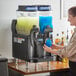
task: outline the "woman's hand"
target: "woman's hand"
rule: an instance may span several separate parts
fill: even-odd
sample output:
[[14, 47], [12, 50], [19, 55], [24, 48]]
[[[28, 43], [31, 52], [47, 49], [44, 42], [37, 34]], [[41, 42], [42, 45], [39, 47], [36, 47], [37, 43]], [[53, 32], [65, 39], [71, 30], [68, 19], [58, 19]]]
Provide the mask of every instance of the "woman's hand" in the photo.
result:
[[51, 49], [53, 48], [46, 46], [44, 43], [43, 49], [44, 47], [44, 51], [55, 54], [57, 55], [57, 49]]
[[44, 44], [43, 48], [44, 48], [45, 51], [51, 53], [52, 49], [52, 48], [49, 47]]

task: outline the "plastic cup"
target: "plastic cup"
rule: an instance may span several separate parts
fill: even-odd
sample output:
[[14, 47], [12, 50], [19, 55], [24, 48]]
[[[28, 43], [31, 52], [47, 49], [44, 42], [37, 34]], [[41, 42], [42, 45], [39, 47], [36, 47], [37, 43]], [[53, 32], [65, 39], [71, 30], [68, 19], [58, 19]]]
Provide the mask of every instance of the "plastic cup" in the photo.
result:
[[47, 39], [45, 44], [49, 47], [53, 46], [52, 45], [52, 40], [51, 39]]

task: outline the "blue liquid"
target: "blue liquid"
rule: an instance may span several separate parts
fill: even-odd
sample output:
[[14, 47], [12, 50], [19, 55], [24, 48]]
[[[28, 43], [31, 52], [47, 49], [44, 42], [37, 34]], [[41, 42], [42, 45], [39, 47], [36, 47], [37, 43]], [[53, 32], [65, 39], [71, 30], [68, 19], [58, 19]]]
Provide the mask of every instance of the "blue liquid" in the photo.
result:
[[49, 47], [53, 46], [52, 45], [52, 40], [48, 39], [47, 39], [45, 44]]
[[48, 26], [53, 29], [52, 20], [52, 16], [39, 16], [39, 22], [40, 32], [43, 33], [44, 33], [44, 31]]

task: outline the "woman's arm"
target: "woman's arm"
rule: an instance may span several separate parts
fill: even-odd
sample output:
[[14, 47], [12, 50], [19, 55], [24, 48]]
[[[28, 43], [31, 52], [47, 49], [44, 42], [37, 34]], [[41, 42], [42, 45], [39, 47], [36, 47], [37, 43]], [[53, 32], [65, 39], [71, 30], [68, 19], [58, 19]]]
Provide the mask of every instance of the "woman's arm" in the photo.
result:
[[51, 48], [54, 49], [58, 49], [56, 50], [61, 49], [63, 48], [63, 46], [52, 44]]

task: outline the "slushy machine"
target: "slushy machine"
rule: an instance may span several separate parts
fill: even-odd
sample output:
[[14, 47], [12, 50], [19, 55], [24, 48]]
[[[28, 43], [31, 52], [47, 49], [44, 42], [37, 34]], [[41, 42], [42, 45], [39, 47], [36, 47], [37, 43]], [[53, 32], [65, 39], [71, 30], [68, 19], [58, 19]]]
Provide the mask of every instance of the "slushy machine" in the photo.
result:
[[[40, 62], [49, 61], [53, 60], [53, 58], [51, 54], [52, 53], [45, 52], [43, 48], [44, 44], [46, 44], [46, 41], [49, 40], [52, 42], [53, 42], [53, 34], [52, 36], [53, 29], [52, 20], [52, 16], [45, 16], [39, 15], [35, 16], [37, 14], [34, 13], [38, 13], [35, 11], [38, 11], [40, 8], [40, 12], [44, 12], [44, 14], [46, 10], [48, 13], [49, 9], [49, 6], [47, 5], [43, 5], [45, 6], [19, 6], [18, 11], [19, 11], [23, 12], [21, 11], [28, 13], [28, 10], [29, 12], [30, 10], [29, 14], [30, 13], [34, 14], [32, 13], [36, 14], [32, 16], [31, 17], [29, 16], [25, 17], [27, 16], [18, 17], [18, 19], [12, 21], [12, 49], [13, 57], [16, 58], [24, 60], [28, 62]], [[49, 41], [48, 44], [49, 46]]]

